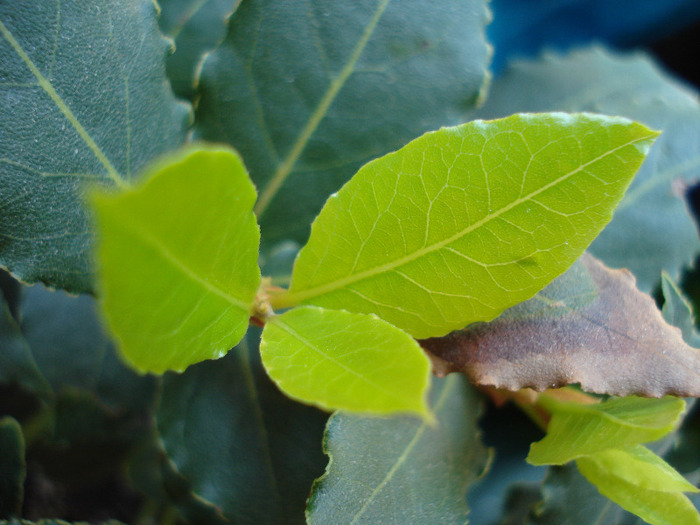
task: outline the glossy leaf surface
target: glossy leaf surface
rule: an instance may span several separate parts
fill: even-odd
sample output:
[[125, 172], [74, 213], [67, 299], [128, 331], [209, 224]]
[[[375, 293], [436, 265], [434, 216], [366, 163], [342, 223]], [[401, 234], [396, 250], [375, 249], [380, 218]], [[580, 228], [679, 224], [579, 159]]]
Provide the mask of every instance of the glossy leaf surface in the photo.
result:
[[382, 414], [397, 412], [410, 412], [430, 418], [426, 399], [430, 381], [430, 367], [428, 359], [415, 341], [409, 335], [375, 316], [311, 307], [298, 307], [268, 320], [262, 334], [261, 350], [262, 360], [269, 375], [288, 396], [327, 409], [341, 409]]
[[486, 469], [490, 454], [480, 441], [477, 420], [480, 414], [480, 404], [477, 394], [462, 377], [454, 376], [435, 381], [430, 393], [430, 404], [437, 421], [434, 426], [409, 417], [375, 418], [340, 412], [332, 416], [328, 423], [323, 446], [329, 456], [329, 464], [325, 475], [315, 483], [307, 508], [308, 524], [413, 523], [450, 524], [466, 522], [468, 513], [466, 490]]
[[652, 399], [633, 397], [614, 398], [598, 404], [584, 405], [572, 402], [567, 403], [552, 401], [543, 406], [552, 414], [545, 438], [531, 445], [527, 461], [535, 465], [555, 464], [560, 465], [577, 458], [609, 449], [638, 444], [657, 440], [673, 430], [685, 408], [685, 404], [682, 399], [671, 397]]
[[313, 225], [310, 241], [301, 251], [295, 265], [289, 295], [279, 297], [278, 307], [300, 302], [364, 313], [374, 313], [417, 338], [436, 337], [478, 321], [489, 321], [514, 304], [528, 299], [571, 265], [608, 221], [656, 134], [641, 125], [622, 119], [586, 114], [532, 114], [488, 122], [478, 121], [426, 134], [396, 152], [369, 163], [327, 203]]
[[[433, 357], [435, 370], [440, 374], [457, 371], [467, 374], [475, 383], [513, 390], [530, 387], [540, 391], [555, 386], [578, 383], [584, 391], [621, 396], [634, 394], [655, 397], [671, 394], [685, 396], [700, 396], [700, 341], [695, 341], [696, 349], [685, 342], [681, 331], [665, 321], [652, 298], [638, 290], [633, 276], [627, 271], [609, 269], [589, 254], [585, 254], [570, 269], [530, 300], [512, 307], [491, 323], [471, 326], [443, 337], [425, 340], [420, 343]], [[683, 308], [673, 302], [669, 297], [669, 307]], [[674, 286], [669, 281], [663, 286]]]
[[674, 279], [678, 279], [680, 269], [691, 262], [700, 250], [698, 234], [683, 197], [685, 188], [699, 180], [700, 156], [700, 110], [697, 92], [669, 77], [647, 55], [617, 55], [594, 47], [563, 56], [547, 55], [536, 61], [514, 63], [494, 82], [485, 107], [475, 113], [474, 118], [496, 118], [523, 111], [592, 111], [634, 119], [662, 132], [617, 210], [611, 223], [591, 245], [590, 252], [612, 268], [627, 268], [635, 275], [640, 289], [649, 293], [658, 282], [661, 271], [666, 270]]
[[221, 357], [244, 336], [260, 278], [260, 271], [257, 265], [259, 232], [252, 209], [257, 194], [238, 155], [227, 147], [195, 147], [163, 160], [148, 171], [144, 185], [120, 194], [96, 194], [93, 199], [100, 236], [98, 253], [103, 310], [126, 358], [139, 370], [161, 373], [166, 370], [183, 370], [189, 365], [203, 360]]
[[279, 0], [244, 1], [230, 19], [228, 37], [203, 63], [199, 86], [201, 94], [195, 137], [230, 144], [240, 151], [261, 194], [256, 206], [265, 242], [271, 245], [281, 240], [306, 241], [310, 224], [328, 196], [352, 176], [366, 161], [398, 148], [425, 131], [463, 121], [462, 115], [480, 100], [487, 75], [488, 50], [483, 31], [489, 17], [485, 0], [444, 0], [438, 8], [422, 1], [363, 0], [350, 2]]
[[195, 97], [198, 68], [206, 53], [212, 50], [225, 36], [229, 18], [241, 0], [160, 0], [161, 13], [159, 23], [161, 30], [175, 42], [175, 52], [167, 58], [167, 73], [176, 94], [182, 97], [191, 99]]
[[[323, 473], [324, 458], [321, 449], [323, 429], [327, 416], [318, 410], [294, 402], [282, 394], [268, 378], [260, 363], [257, 345], [249, 345], [244, 342], [219, 361], [209, 361], [190, 367], [182, 375], [168, 374], [164, 376], [161, 403], [157, 412], [158, 429], [168, 458], [188, 484], [195, 498], [215, 511], [228, 522], [270, 524], [304, 524], [304, 504], [313, 480]], [[250, 334], [247, 338], [253, 343], [258, 334]]]
[[0, 197], [4, 205], [0, 220], [0, 264], [26, 282], [40, 281], [75, 292], [90, 291], [93, 285], [92, 254], [93, 238], [92, 227], [82, 199], [86, 186], [124, 186], [154, 157], [183, 143], [190, 115], [187, 106], [175, 101], [165, 77], [164, 62], [169, 46], [157, 29], [155, 4], [150, 0], [97, 0], [85, 3], [17, 0], [0, 4], [0, 110], [3, 115], [0, 125]]

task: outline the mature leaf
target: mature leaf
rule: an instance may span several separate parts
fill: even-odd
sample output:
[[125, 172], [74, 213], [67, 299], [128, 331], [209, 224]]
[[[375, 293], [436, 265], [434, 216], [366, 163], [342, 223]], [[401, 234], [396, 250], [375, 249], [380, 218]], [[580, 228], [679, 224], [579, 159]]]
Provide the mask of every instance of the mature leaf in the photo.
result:
[[[157, 412], [158, 427], [164, 447], [173, 465], [188, 481], [197, 498], [217, 508], [232, 523], [278, 524], [300, 524], [304, 522], [304, 503], [313, 479], [322, 474], [324, 461], [320, 445], [326, 415], [314, 409], [295, 403], [282, 394], [267, 377], [259, 361], [259, 354], [255, 344], [248, 348], [245, 341], [220, 361], [204, 363], [191, 367], [181, 375], [167, 374], [163, 379], [162, 400]], [[254, 340], [255, 334], [247, 338]]]
[[619, 56], [595, 48], [561, 57], [546, 54], [540, 61], [514, 63], [493, 85], [488, 102], [482, 110], [475, 113], [474, 118], [495, 118], [522, 111], [591, 111], [627, 117], [663, 131], [617, 210], [611, 223], [592, 244], [591, 252], [613, 268], [627, 267], [637, 277], [640, 290], [650, 292], [657, 283], [662, 268], [677, 280], [681, 268], [689, 263], [700, 250], [697, 230], [689, 215], [683, 196], [685, 186], [698, 181], [700, 162], [700, 107], [697, 94], [666, 75], [645, 55]]
[[575, 265], [532, 299], [511, 308], [491, 323], [471, 326], [442, 338], [426, 339], [420, 343], [433, 357], [435, 370], [441, 375], [455, 370], [467, 374], [475, 383], [513, 390], [528, 387], [538, 390], [577, 382], [586, 391], [622, 396], [633, 394], [658, 397], [668, 394], [700, 396], [700, 350], [690, 347], [683, 339], [682, 332], [666, 323], [651, 297], [637, 290], [633, 276], [625, 270], [610, 270], [590, 255], [584, 254]]
[[326, 474], [315, 483], [308, 503], [307, 516], [309, 524], [345, 524], [374, 523], [397, 524], [417, 523], [444, 524], [465, 523], [468, 510], [465, 497], [467, 489], [488, 467], [490, 452], [481, 444], [477, 423], [480, 411], [480, 401], [474, 390], [458, 375], [435, 381], [430, 396], [431, 406], [438, 422], [434, 426], [409, 417], [375, 418], [340, 412], [330, 417], [323, 445], [330, 459]]
[[161, 160], [148, 171], [146, 183], [130, 191], [114, 195], [97, 194], [92, 198], [98, 219], [100, 280], [104, 312], [126, 358], [136, 369], [161, 373], [166, 370], [183, 370], [189, 365], [206, 359], [219, 358], [240, 341], [245, 333], [260, 279], [260, 271], [257, 264], [259, 232], [252, 209], [256, 194], [239, 156], [227, 147], [198, 146]]
[[671, 397], [659, 399], [650, 399], [634, 397], [614, 398], [598, 404], [584, 405], [574, 402], [559, 402], [542, 395], [541, 401], [551, 415], [545, 438], [531, 445], [527, 461], [535, 465], [555, 464], [560, 465], [572, 460], [612, 448], [618, 448], [657, 440], [672, 431], [676, 426], [686, 406], [682, 399]]
[[430, 363], [418, 343], [406, 333], [373, 315], [358, 314], [315, 307], [299, 307], [269, 319], [262, 333], [261, 352], [264, 366], [270, 376], [286, 394], [295, 399], [327, 409], [339, 409], [384, 414], [396, 412], [411, 412], [430, 418], [426, 399], [430, 381]]
[[119, 413], [126, 411], [139, 411], [153, 400], [155, 386], [152, 378], [138, 376], [125, 367], [118, 359], [113, 345], [104, 332], [97, 314], [95, 300], [87, 295], [73, 297], [63, 292], [52, 292], [39, 285], [24, 289], [18, 306], [20, 322], [16, 322], [5, 310], [0, 320], [0, 382], [7, 384], [20, 383], [49, 403], [62, 391], [68, 388], [76, 388], [91, 392], [108, 408]]
[[195, 95], [198, 69], [205, 53], [216, 47], [225, 36], [227, 22], [241, 0], [159, 0], [162, 10], [159, 22], [161, 30], [175, 42], [175, 52], [168, 57], [166, 71], [176, 94], [182, 97], [192, 99]]
[[253, 0], [242, 3], [230, 20], [228, 38], [204, 61], [200, 81], [201, 99], [195, 136], [208, 140], [228, 143], [240, 150], [262, 195], [256, 207], [266, 244], [288, 239], [306, 241], [309, 225], [329, 194], [335, 191], [367, 161], [399, 147], [425, 131], [462, 121], [462, 113], [480, 101], [487, 77], [488, 48], [483, 31], [489, 17], [485, 0], [444, 0], [437, 10], [433, 4], [422, 1], [363, 0], [350, 2], [279, 0]]
[[82, 201], [83, 190], [88, 185], [125, 186], [149, 159], [179, 145], [183, 140], [189, 118], [188, 108], [175, 100], [165, 80], [164, 61], [169, 46], [157, 30], [155, 3], [151, 0], [97, 0], [89, 2], [39, 2], [27, 0], [0, 3], [0, 108], [4, 117], [0, 122], [0, 198], [4, 204], [0, 219], [0, 263], [26, 282], [40, 281], [75, 292], [91, 290], [93, 279], [91, 256], [93, 239], [91, 225]]
[[8, 518], [20, 515], [23, 501], [23, 489], [26, 473], [24, 440], [21, 428], [17, 421], [9, 417], [0, 419], [0, 518]]
[[[700, 515], [691, 502], [680, 490], [689, 490], [677, 488], [679, 483], [676, 478], [680, 476], [660, 459], [643, 447], [636, 447], [637, 451], [646, 450], [643, 460], [638, 453], [632, 456], [634, 460], [641, 460], [634, 463], [637, 478], [630, 476], [631, 472], [626, 469], [632, 465], [629, 456], [625, 457], [626, 450], [609, 451], [578, 459], [576, 463], [583, 476], [596, 486], [601, 493], [629, 511], [639, 516], [652, 525], [675, 525], [679, 524], [696, 525], [700, 524]], [[653, 486], [658, 488], [647, 486], [646, 481], [652, 481]], [[659, 467], [658, 462], [665, 464], [665, 468]], [[677, 476], [669, 477], [669, 470]], [[697, 490], [690, 484], [690, 490]], [[651, 456], [657, 459], [650, 461]]]
[[691, 304], [682, 293], [678, 286], [665, 271], [662, 275], [662, 290], [664, 301], [662, 310], [663, 318], [672, 325], [678, 327], [681, 331], [683, 339], [695, 348], [700, 348], [700, 336], [697, 332]]
[[426, 134], [398, 151], [367, 164], [326, 205], [314, 223], [309, 243], [301, 250], [295, 266], [289, 293], [276, 299], [279, 307], [301, 302], [377, 315], [419, 338], [440, 336], [474, 322], [491, 320], [512, 305], [530, 298], [574, 262], [609, 219], [656, 133], [628, 120], [585, 114], [516, 115], [493, 122], [478, 121]]

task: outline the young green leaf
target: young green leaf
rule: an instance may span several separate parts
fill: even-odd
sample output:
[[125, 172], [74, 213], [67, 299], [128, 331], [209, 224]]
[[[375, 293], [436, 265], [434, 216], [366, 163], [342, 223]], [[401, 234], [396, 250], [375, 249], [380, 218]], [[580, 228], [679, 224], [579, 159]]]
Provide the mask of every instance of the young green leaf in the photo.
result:
[[610, 450], [577, 459], [576, 464], [582, 475], [590, 482], [595, 485], [602, 494], [627, 510], [637, 515], [652, 525], [700, 525], [700, 515], [688, 498], [681, 491], [698, 491], [660, 458], [644, 447], [638, 446], [625, 450]]
[[184, 143], [190, 116], [190, 107], [175, 100], [165, 75], [164, 61], [170, 47], [157, 28], [157, 8], [153, 0], [92, 0], [88, 2], [38, 2], [34, 0], [0, 1], [0, 63], [2, 67], [0, 90], [0, 198], [4, 206], [0, 218], [0, 264], [25, 282], [42, 282], [74, 292], [92, 291], [94, 278], [92, 265], [93, 231], [82, 197], [86, 184], [121, 187], [129, 184], [148, 161]]
[[621, 449], [616, 448], [603, 451], [576, 460], [580, 467], [582, 461], [588, 464], [595, 463], [597, 469], [607, 471], [627, 482], [634, 484], [643, 489], [664, 492], [698, 492], [699, 490], [685, 479], [672, 467], [657, 455], [647, 448], [641, 445], [634, 445]]
[[[507, 310], [495, 321], [471, 326], [443, 337], [424, 340], [420, 343], [432, 355], [436, 372], [440, 374], [457, 371], [467, 374], [475, 383], [513, 390], [529, 387], [539, 390], [578, 382], [584, 391], [619, 396], [634, 394], [660, 398], [665, 395], [700, 396], [700, 351], [685, 343], [680, 330], [665, 321], [652, 298], [636, 289], [634, 277], [625, 270], [611, 270], [589, 254], [584, 254], [572, 267], [534, 297]], [[665, 308], [682, 309], [668, 287], [672, 285], [664, 281]], [[686, 311], [686, 333], [692, 322]]]
[[477, 422], [481, 411], [479, 396], [463, 377], [454, 375], [434, 382], [430, 395], [430, 404], [438, 423], [432, 426], [415, 418], [395, 416], [387, 419], [340, 412], [333, 415], [328, 423], [323, 446], [330, 457], [326, 474], [315, 482], [307, 507], [307, 520], [310, 525], [335, 525], [387, 523], [426, 524], [432, 525], [466, 523], [468, 511], [466, 493], [469, 486], [482, 474], [489, 464], [490, 452], [481, 442]]
[[364, 313], [374, 313], [418, 338], [441, 336], [474, 322], [491, 320], [512, 305], [528, 299], [573, 263], [606, 224], [657, 134], [641, 125], [624, 119], [585, 114], [517, 115], [492, 122], [477, 121], [423, 135], [400, 150], [369, 163], [327, 203], [313, 225], [311, 237], [297, 259], [289, 292], [272, 300], [277, 307], [303, 303]]
[[673, 430], [685, 408], [685, 404], [682, 399], [671, 397], [656, 399], [633, 397], [611, 399], [599, 404], [585, 405], [552, 400], [543, 395], [540, 401], [552, 415], [545, 438], [531, 445], [527, 461], [535, 465], [560, 465], [577, 458], [610, 449], [657, 440]]
[[261, 194], [255, 209], [263, 231], [262, 242], [269, 246], [283, 240], [306, 241], [310, 225], [329, 194], [337, 190], [368, 160], [398, 148], [420, 134], [443, 125], [463, 121], [462, 114], [479, 103], [487, 86], [489, 49], [484, 32], [490, 18], [486, 0], [441, 0], [439, 8], [426, 1], [355, 0], [350, 2], [319, 0], [260, 0], [242, 2], [230, 20], [228, 34], [220, 46], [204, 59], [198, 86], [201, 93], [194, 136], [203, 140], [229, 143], [241, 153]]
[[261, 352], [264, 365], [270, 376], [286, 394], [295, 399], [327, 409], [341, 409], [382, 414], [397, 412], [410, 412], [430, 418], [426, 397], [430, 381], [430, 367], [428, 359], [416, 341], [404, 332], [374, 316], [312, 307], [299, 307], [269, 319], [262, 334]]
[[676, 280], [682, 268], [690, 264], [700, 251], [700, 242], [695, 223], [684, 198], [684, 187], [698, 183], [700, 163], [700, 105], [697, 91], [671, 77], [646, 54], [618, 54], [596, 47], [580, 50], [561, 56], [549, 52], [536, 60], [514, 61], [494, 83], [484, 106], [472, 118], [500, 118], [519, 112], [563, 111], [568, 112], [590, 111], [626, 117], [663, 131], [618, 208], [612, 221], [590, 246], [591, 253], [613, 268], [627, 268], [636, 276], [638, 287], [645, 292], [651, 292], [657, 284], [663, 268]]
[[256, 194], [240, 158], [235, 152], [226, 147], [202, 146], [186, 150], [163, 160], [148, 171], [144, 185], [119, 194], [95, 194], [93, 200], [100, 237], [98, 252], [103, 311], [124, 355], [133, 366], [142, 371], [161, 373], [166, 370], [184, 370], [189, 364], [220, 357], [241, 340], [245, 333], [260, 278], [258, 263], [259, 232], [252, 209]]

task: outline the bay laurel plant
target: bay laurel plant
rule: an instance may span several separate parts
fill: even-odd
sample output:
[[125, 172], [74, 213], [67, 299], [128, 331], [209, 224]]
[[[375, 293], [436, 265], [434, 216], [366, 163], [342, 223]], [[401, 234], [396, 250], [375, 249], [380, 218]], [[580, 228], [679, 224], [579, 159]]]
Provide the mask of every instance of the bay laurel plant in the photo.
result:
[[[590, 114], [518, 114], [495, 121], [476, 121], [427, 133], [398, 150], [366, 164], [324, 205], [295, 261], [288, 290], [273, 285], [258, 267], [260, 235], [254, 212], [257, 193], [239, 154], [229, 147], [201, 143], [165, 157], [146, 170], [140, 184], [115, 191], [92, 193], [91, 201], [97, 218], [99, 287], [103, 312], [126, 360], [141, 372], [181, 371], [202, 360], [219, 358], [242, 340], [250, 322], [263, 327], [260, 348], [264, 369], [288, 397], [326, 409], [382, 415], [408, 413], [436, 425], [428, 397], [432, 367], [418, 340], [441, 337], [472, 324], [491, 321], [508, 308], [528, 300], [568, 269], [609, 221], [658, 133], [628, 119]], [[698, 519], [695, 509], [682, 492], [697, 490], [641, 443], [658, 439], [674, 429], [685, 407], [682, 400], [670, 397], [656, 400], [629, 397], [591, 405], [595, 398], [543, 393], [531, 404], [547, 414], [547, 438], [533, 445], [529, 459], [534, 464], [563, 464], [576, 459], [580, 471], [606, 495], [652, 523], [679, 523]]]

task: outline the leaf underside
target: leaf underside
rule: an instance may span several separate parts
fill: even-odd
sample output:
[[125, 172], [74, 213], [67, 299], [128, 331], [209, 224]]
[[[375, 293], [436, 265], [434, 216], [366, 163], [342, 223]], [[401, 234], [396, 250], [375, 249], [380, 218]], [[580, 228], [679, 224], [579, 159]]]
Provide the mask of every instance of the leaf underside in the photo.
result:
[[624, 119], [585, 114], [534, 114], [518, 115], [492, 122], [477, 121], [423, 135], [398, 151], [367, 164], [338, 193], [331, 197], [314, 223], [309, 243], [302, 249], [295, 264], [289, 294], [278, 299], [280, 307], [301, 303], [365, 313], [374, 313], [417, 338], [440, 336], [474, 322], [491, 320], [508, 307], [530, 298], [575, 261], [607, 222], [657, 133]]
[[633, 276], [625, 270], [611, 270], [586, 253], [573, 267], [529, 301], [513, 307], [491, 323], [476, 325], [443, 337], [424, 340], [420, 344], [434, 357], [434, 368], [441, 374], [457, 371], [467, 374], [475, 383], [513, 390], [529, 387], [539, 390], [578, 382], [585, 391], [621, 396], [634, 394], [655, 397], [671, 394], [682, 396], [700, 396], [700, 350], [689, 346], [683, 339], [681, 331], [666, 322], [651, 297], [637, 290]]

